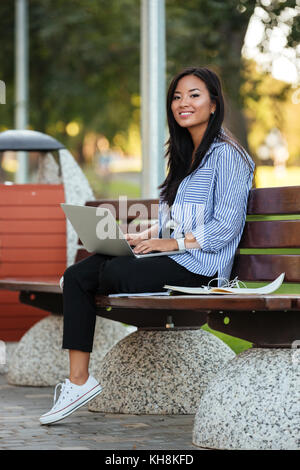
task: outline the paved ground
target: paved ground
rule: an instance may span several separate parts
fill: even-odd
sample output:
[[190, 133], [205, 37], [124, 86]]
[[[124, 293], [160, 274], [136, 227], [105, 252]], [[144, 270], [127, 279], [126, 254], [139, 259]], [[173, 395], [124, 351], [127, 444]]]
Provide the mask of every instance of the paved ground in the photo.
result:
[[153, 415], [119, 415], [88, 412], [87, 406], [83, 407], [68, 418], [51, 426], [41, 426], [38, 419], [40, 415], [49, 410], [52, 406], [54, 387], [23, 387], [8, 385], [5, 375], [0, 375], [0, 450], [8, 449], [19, 450], [63, 450], [67, 449], [98, 450], [201, 450], [192, 445], [192, 434], [194, 415], [175, 415], [171, 416]]

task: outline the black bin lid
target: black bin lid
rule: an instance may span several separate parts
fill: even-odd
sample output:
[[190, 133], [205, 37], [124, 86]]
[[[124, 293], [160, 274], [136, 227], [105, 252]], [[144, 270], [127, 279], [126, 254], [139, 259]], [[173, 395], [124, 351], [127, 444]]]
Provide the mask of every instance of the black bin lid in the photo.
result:
[[46, 151], [57, 150], [65, 148], [65, 146], [55, 139], [43, 133], [37, 131], [29, 130], [8, 130], [0, 133], [0, 151], [12, 150], [17, 151]]

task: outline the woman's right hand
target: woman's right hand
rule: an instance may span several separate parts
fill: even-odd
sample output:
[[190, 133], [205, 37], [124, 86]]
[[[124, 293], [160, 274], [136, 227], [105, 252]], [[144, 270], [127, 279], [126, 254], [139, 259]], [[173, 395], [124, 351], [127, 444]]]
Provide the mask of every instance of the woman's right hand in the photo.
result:
[[143, 235], [143, 233], [135, 234], [129, 234], [127, 233], [123, 236], [125, 236], [125, 238], [131, 246], [135, 246], [141, 242], [142, 241], [149, 238], [148, 237], [148, 236]]
[[149, 228], [139, 233], [127, 233], [124, 235], [126, 239], [131, 246], [135, 246], [141, 242], [142, 241], [152, 238], [156, 238], [158, 235], [158, 224], [156, 223]]

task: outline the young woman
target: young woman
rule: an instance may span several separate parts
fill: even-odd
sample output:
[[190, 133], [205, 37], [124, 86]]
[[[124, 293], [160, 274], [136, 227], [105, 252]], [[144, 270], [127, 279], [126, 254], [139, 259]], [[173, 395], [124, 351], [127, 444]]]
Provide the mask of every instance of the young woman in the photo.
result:
[[171, 285], [200, 286], [216, 278], [219, 286], [224, 278], [230, 278], [234, 255], [243, 231], [246, 215], [248, 195], [252, 185], [254, 163], [249, 155], [222, 126], [224, 115], [224, 102], [220, 80], [212, 70], [203, 67], [185, 69], [172, 80], [167, 97], [167, 112], [169, 135], [167, 151], [168, 167], [167, 177], [160, 187], [159, 218], [158, 223], [140, 234], [127, 234], [127, 238], [136, 253], [148, 253], [152, 251], [172, 251], [184, 248], [184, 253], [149, 258], [115, 257], [95, 254], [65, 270], [63, 288], [64, 318], [63, 348], [69, 350], [70, 376], [63, 384], [59, 398], [51, 410], [40, 418], [41, 424], [49, 424], [64, 418], [101, 392], [101, 385], [89, 373], [89, 359], [92, 349], [96, 316], [95, 293], [109, 294], [114, 293], [161, 292], [166, 282]]

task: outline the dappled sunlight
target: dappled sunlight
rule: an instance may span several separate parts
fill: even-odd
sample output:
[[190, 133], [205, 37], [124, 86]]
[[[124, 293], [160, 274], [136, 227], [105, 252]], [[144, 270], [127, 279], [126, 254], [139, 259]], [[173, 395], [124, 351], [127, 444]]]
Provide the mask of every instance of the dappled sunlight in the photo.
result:
[[288, 186], [295, 186], [300, 184], [300, 167], [295, 166], [286, 168], [280, 170], [275, 167], [267, 166], [257, 166], [256, 173], [256, 177], [255, 179], [256, 183], [256, 187], [265, 187]]

